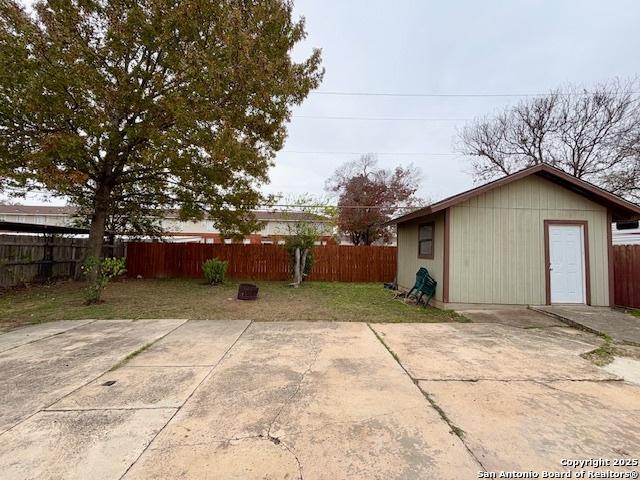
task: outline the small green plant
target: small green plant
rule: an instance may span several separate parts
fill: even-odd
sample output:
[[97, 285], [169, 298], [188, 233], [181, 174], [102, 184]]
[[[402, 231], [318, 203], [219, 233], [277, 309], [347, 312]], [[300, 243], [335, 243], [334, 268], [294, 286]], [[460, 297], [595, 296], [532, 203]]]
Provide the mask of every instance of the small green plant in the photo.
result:
[[607, 365], [613, 361], [617, 351], [612, 338], [605, 334], [600, 335], [605, 342], [600, 347], [596, 349], [581, 355], [585, 359], [589, 360], [596, 365], [601, 367]]
[[213, 258], [205, 261], [202, 266], [204, 275], [206, 279], [209, 284], [214, 285], [219, 284], [224, 282], [224, 278], [228, 267], [228, 262], [226, 261], [218, 260], [217, 258]]
[[104, 289], [111, 280], [125, 273], [125, 260], [120, 258], [105, 258], [100, 260], [93, 256], [89, 256], [84, 262], [82, 266], [82, 272], [86, 275], [97, 270], [96, 280], [88, 285], [85, 290], [85, 294], [86, 304], [94, 304], [100, 302], [102, 293]]

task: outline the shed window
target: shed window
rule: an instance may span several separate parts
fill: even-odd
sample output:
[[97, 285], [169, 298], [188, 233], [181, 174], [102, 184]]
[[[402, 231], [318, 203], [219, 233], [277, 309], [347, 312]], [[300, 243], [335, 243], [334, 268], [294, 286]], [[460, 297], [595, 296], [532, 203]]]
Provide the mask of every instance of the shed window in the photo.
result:
[[434, 236], [435, 224], [432, 222], [419, 225], [418, 252], [418, 258], [433, 259], [434, 257]]

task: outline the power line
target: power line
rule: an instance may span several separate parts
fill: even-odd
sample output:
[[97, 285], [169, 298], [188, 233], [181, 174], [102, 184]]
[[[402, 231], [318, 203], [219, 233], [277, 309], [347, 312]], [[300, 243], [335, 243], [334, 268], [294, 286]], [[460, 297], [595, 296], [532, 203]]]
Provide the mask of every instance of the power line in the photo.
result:
[[293, 115], [292, 118], [328, 120], [353, 120], [376, 121], [429, 121], [433, 122], [460, 121], [465, 121], [472, 120], [472, 118], [438, 118], [430, 117], [432, 118], [424, 117], [375, 117], [353, 116], [330, 116], [308, 115]]
[[362, 96], [395, 97], [416, 97], [439, 98], [446, 98], [489, 97], [532, 97], [545, 96], [550, 94], [447, 94], [425, 93], [403, 93], [381, 92], [356, 92], [334, 91], [310, 91], [311, 94], [319, 95], [338, 96]]
[[[540, 93], [463, 93], [459, 94], [437, 93], [408, 93], [386, 92], [359, 92], [337, 91], [311, 91], [310, 93], [316, 95], [345, 96], [363, 96], [386, 97], [415, 97], [438, 98], [503, 98], [526, 97], [563, 96], [578, 96], [591, 95], [595, 93], [587, 91], [579, 92]], [[613, 95], [624, 95], [629, 94], [636, 95], [640, 92], [607, 92]]]
[[[306, 205], [286, 204], [277, 204], [273, 205], [263, 204], [258, 207], [281, 208], [293, 208], [298, 209], [298, 212], [294, 210], [290, 210], [287, 212], [280, 212], [278, 213], [299, 213], [299, 210], [303, 208], [329, 208], [352, 209], [372, 209], [395, 210], [416, 210], [424, 207], [422, 206], [387, 206], [365, 205], [366, 206], [358, 205], [324, 205], [320, 204], [316, 205], [310, 204]], [[273, 210], [275, 212], [279, 211]]]
[[327, 155], [364, 155], [370, 153], [377, 155], [407, 156], [457, 156], [461, 154], [450, 152], [444, 152], [440, 153], [432, 152], [379, 152], [371, 151], [367, 152], [347, 151], [306, 151], [288, 150], [284, 150], [277, 153], [302, 154]]

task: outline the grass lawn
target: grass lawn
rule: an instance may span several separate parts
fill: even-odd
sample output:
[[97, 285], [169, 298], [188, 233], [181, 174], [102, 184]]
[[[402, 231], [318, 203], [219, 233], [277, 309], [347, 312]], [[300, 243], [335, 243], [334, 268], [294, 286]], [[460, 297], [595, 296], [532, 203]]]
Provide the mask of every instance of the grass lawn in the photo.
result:
[[178, 279], [156, 280], [127, 279], [109, 285], [103, 294], [104, 303], [90, 306], [83, 305], [83, 284], [78, 282], [66, 282], [7, 292], [0, 296], [0, 327], [7, 330], [20, 324], [69, 319], [141, 319], [164, 318], [213, 319], [251, 319], [257, 321], [315, 320], [382, 322], [428, 322], [467, 321], [453, 311], [419, 307], [393, 299], [393, 292], [382, 288], [382, 284], [354, 283], [310, 282], [297, 289], [290, 288], [286, 282], [255, 282], [260, 288], [258, 301], [236, 301], [238, 282], [234, 281], [215, 287], [204, 284], [201, 280]]

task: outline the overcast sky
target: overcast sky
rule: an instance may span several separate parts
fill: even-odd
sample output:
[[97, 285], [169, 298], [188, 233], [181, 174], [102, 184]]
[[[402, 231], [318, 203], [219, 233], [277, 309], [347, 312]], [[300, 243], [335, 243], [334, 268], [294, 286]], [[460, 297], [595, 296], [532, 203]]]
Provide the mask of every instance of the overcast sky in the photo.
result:
[[[326, 75], [318, 91], [448, 94], [523, 94], [544, 92], [570, 82], [586, 87], [613, 77], [636, 77], [640, 71], [640, 2], [636, 0], [511, 0], [507, 1], [489, 0], [428, 1], [422, 0], [296, 0], [296, 14], [306, 16], [308, 38], [295, 51], [296, 58], [303, 58], [314, 47], [321, 48]], [[422, 170], [421, 196], [435, 200], [472, 186], [468, 160], [452, 153], [456, 130], [462, 127], [467, 119], [491, 114], [520, 99], [516, 97], [471, 97], [441, 98], [362, 96], [332, 96], [312, 93], [293, 115], [451, 119], [435, 121], [328, 120], [296, 117], [292, 119], [285, 148], [278, 155], [266, 192], [295, 195], [304, 193], [323, 194], [324, 181], [343, 162], [356, 159], [356, 154], [309, 154], [292, 152], [379, 152], [380, 166], [391, 167], [412, 162]], [[389, 152], [429, 154], [425, 155], [382, 155]]]
[[[376, 92], [453, 94], [520, 94], [544, 92], [570, 82], [586, 86], [615, 77], [635, 77], [640, 71], [640, 2], [633, 0], [474, 1], [362, 0], [337, 1], [297, 0], [296, 13], [306, 17], [308, 37], [295, 55], [307, 55], [312, 47], [321, 47], [326, 74], [319, 91]], [[468, 161], [459, 155], [452, 155], [456, 130], [464, 126], [465, 120], [443, 121], [379, 121], [294, 118], [289, 127], [289, 138], [272, 171], [269, 192], [322, 193], [325, 180], [341, 162], [355, 159], [358, 155], [298, 154], [290, 151], [445, 153], [450, 155], [379, 155], [379, 164], [388, 167], [412, 162], [421, 168], [423, 176], [421, 195], [435, 200], [473, 186]], [[491, 98], [349, 97], [312, 94], [293, 115], [471, 119], [498, 111], [520, 98]]]

